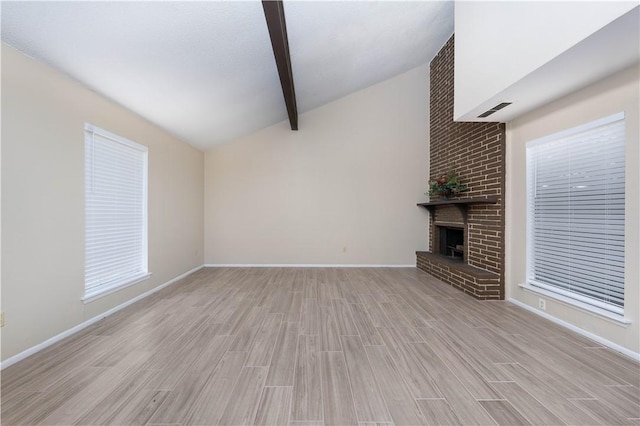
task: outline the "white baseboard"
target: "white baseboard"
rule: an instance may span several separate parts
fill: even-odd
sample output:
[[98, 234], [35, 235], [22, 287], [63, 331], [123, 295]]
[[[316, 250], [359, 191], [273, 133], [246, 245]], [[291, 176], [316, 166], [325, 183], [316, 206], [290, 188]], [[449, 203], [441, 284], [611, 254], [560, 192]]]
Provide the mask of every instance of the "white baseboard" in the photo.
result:
[[10, 366], [40, 351], [89, 326], [104, 318], [109, 316], [122, 309], [157, 292], [187, 276], [203, 268], [203, 264], [170, 280], [115, 307], [77, 325], [30, 348], [7, 359], [0, 364], [0, 370]]
[[555, 317], [543, 311], [534, 308], [518, 300], [509, 297], [508, 301], [526, 310], [536, 314], [555, 323], [586, 337], [612, 349], [625, 355], [637, 361], [640, 361], [640, 353], [637, 353], [597, 335], [576, 326], [570, 323]]
[[205, 264], [204, 267], [263, 267], [267, 268], [276, 267], [287, 267], [291, 268], [302, 267], [325, 267], [338, 268], [340, 267], [349, 268], [415, 268], [416, 264], [404, 265], [382, 265], [360, 264]]

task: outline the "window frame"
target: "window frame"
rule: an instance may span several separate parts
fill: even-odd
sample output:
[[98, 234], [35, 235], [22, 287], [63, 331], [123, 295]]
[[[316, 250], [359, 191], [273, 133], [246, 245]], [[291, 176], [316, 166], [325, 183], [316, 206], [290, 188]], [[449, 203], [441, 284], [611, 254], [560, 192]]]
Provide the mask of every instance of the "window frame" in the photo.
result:
[[87, 181], [84, 186], [84, 260], [84, 280], [83, 295], [80, 300], [85, 304], [95, 300], [125, 288], [139, 283], [151, 277], [148, 266], [148, 147], [88, 123], [84, 124], [84, 145], [85, 151], [84, 164], [85, 178], [94, 169], [88, 170], [89, 167], [93, 168], [94, 157], [90, 157], [92, 163], [88, 164], [87, 150], [93, 141], [94, 134], [142, 153], [142, 214], [143, 220], [140, 235], [141, 241], [140, 266], [141, 272], [95, 286], [87, 288], [87, 243], [88, 233], [87, 228], [89, 211], [88, 206], [88, 196]]
[[[534, 239], [532, 234], [534, 229], [532, 213], [532, 205], [533, 197], [531, 190], [529, 163], [529, 152], [530, 148], [588, 131], [595, 128], [622, 120], [625, 130], [624, 149], [626, 159], [626, 120], [624, 111], [607, 116], [562, 131], [526, 142], [526, 213], [527, 217], [526, 234], [526, 282], [520, 286], [529, 291], [555, 299], [562, 303], [574, 306], [624, 325], [628, 325], [630, 321], [624, 318], [624, 309], [626, 293], [626, 271], [623, 276], [623, 288], [624, 294], [622, 307], [585, 296], [576, 292], [572, 292], [556, 286], [536, 280], [533, 273], [534, 253]], [[628, 183], [625, 178], [624, 191], [625, 204], [623, 210], [626, 216], [626, 195]], [[625, 250], [622, 257], [626, 267], [626, 236], [623, 238]], [[627, 164], [625, 160], [624, 165], [624, 173], [626, 177]], [[626, 217], [624, 224], [626, 234]]]

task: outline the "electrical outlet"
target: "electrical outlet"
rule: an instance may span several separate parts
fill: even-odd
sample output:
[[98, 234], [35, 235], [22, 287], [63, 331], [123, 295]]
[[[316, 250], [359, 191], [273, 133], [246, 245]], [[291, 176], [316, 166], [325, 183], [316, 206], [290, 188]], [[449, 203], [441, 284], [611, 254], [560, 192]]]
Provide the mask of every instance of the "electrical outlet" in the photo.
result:
[[539, 309], [544, 310], [546, 310], [546, 302], [545, 300], [540, 298], [539, 301]]
[[4, 312], [0, 312], [0, 327], [3, 327], [5, 323], [5, 316]]

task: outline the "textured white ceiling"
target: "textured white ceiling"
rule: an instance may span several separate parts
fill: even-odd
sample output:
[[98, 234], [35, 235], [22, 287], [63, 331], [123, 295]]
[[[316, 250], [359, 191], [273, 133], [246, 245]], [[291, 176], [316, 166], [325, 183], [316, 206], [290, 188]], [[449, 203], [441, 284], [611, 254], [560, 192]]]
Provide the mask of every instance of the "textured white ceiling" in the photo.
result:
[[[204, 150], [284, 120], [287, 116], [261, 3], [257, 1], [229, 2], [12, 2], [2, 1], [2, 41], [62, 71], [195, 146]], [[430, 61], [453, 32], [453, 2], [308, 2], [284, 1], [298, 109], [301, 113]]]

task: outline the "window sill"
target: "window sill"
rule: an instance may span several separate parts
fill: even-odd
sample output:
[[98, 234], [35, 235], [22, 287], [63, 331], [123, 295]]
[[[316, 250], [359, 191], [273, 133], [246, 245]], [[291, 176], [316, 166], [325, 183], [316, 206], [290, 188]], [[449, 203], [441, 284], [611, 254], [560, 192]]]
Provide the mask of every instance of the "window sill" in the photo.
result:
[[146, 280], [151, 277], [152, 273], [144, 273], [133, 277], [124, 282], [121, 282], [102, 287], [99, 287], [85, 293], [81, 300], [84, 304], [89, 303], [108, 295], [123, 289], [134, 285]]
[[579, 310], [583, 312], [596, 317], [626, 328], [633, 322], [621, 315], [607, 311], [580, 301], [575, 300], [569, 297], [547, 290], [527, 284], [519, 284], [519, 287], [528, 292], [544, 296], [559, 302], [565, 305]]

